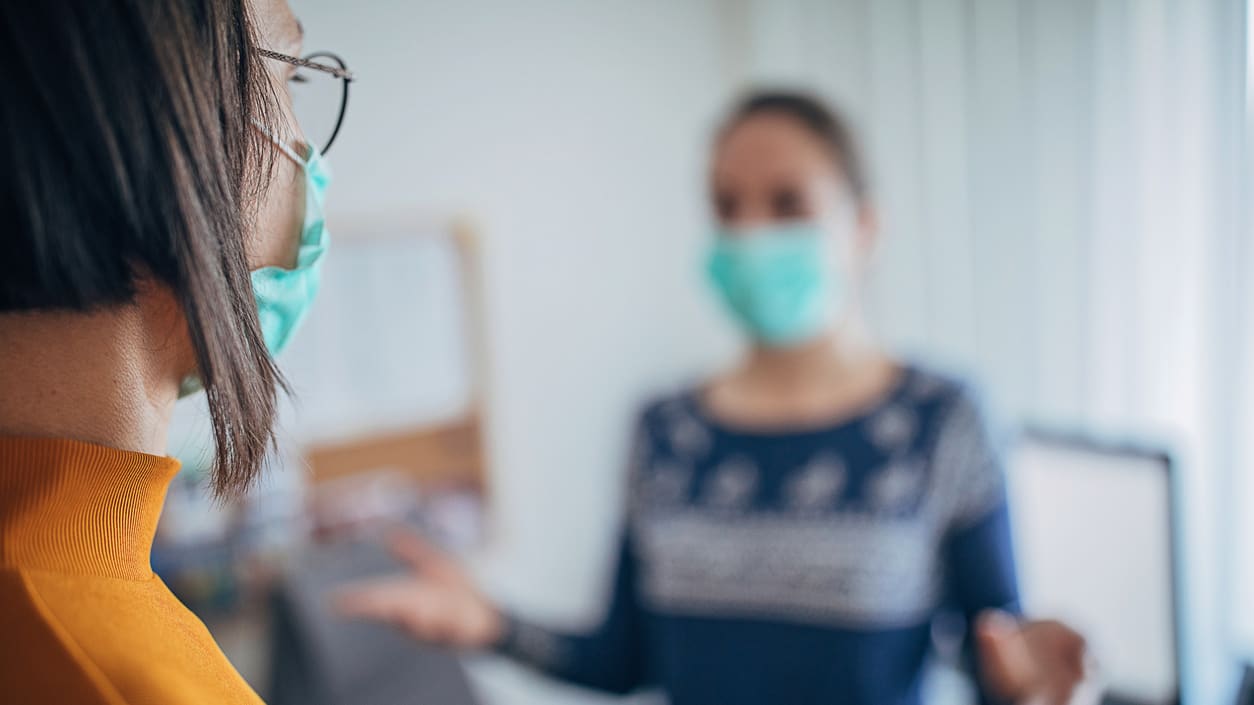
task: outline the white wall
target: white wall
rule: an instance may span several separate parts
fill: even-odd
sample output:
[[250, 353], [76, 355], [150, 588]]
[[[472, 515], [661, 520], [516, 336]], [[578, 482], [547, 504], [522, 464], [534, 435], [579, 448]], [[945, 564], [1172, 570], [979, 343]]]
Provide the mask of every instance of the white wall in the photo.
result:
[[[357, 72], [345, 129], [329, 156], [336, 175], [328, 205], [333, 235], [358, 213], [418, 210], [436, 214], [470, 211], [484, 228], [493, 360], [492, 437], [496, 542], [483, 566], [487, 579], [507, 601], [536, 616], [564, 622], [595, 619], [619, 515], [620, 473], [631, 412], [645, 392], [687, 377], [726, 350], [728, 333], [702, 297], [697, 259], [705, 230], [704, 153], [709, 129], [726, 96], [716, 1], [651, 0], [438, 2], [296, 0], [294, 6], [307, 31], [307, 49], [333, 49]], [[591, 695], [535, 683], [505, 667], [488, 666], [483, 684], [494, 703], [590, 702]]]

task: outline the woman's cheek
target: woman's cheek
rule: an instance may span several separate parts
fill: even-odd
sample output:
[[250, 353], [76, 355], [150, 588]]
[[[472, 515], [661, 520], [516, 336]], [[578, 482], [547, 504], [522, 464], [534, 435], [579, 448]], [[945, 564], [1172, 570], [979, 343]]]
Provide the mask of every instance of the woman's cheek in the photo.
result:
[[253, 250], [249, 252], [250, 269], [257, 269], [267, 266], [294, 267], [304, 218], [304, 181], [297, 166], [281, 154], [276, 158], [273, 175], [263, 195], [263, 202], [259, 204], [256, 237], [252, 238]]

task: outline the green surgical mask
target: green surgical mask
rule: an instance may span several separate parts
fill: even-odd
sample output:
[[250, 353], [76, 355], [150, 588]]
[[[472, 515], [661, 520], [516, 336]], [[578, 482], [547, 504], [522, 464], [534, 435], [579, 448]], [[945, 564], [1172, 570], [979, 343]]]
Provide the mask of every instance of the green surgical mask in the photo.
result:
[[795, 222], [764, 227], [741, 232], [718, 231], [707, 261], [709, 281], [737, 323], [756, 341], [772, 347], [784, 347], [804, 342], [820, 335], [835, 321], [845, 302], [845, 287], [833, 248], [833, 238], [814, 222]]
[[[268, 136], [282, 152], [302, 166], [304, 171], [306, 201], [300, 242], [295, 267], [291, 269], [271, 265], [251, 272], [251, 281], [264, 340], [271, 355], [276, 356], [286, 347], [308, 312], [319, 289], [322, 259], [328, 244], [324, 215], [325, 194], [331, 179], [330, 169], [317, 149], [310, 144], [308, 157], [303, 158], [290, 146], [262, 126], [257, 124], [258, 129]], [[191, 375], [180, 385], [180, 398], [204, 389], [199, 376]]]
[[302, 159], [282, 141], [275, 140], [278, 147], [303, 166], [306, 180], [306, 200], [303, 226], [295, 267], [291, 269], [274, 266], [265, 267], [251, 272], [251, 279], [258, 310], [260, 324], [267, 347], [271, 355], [277, 355], [284, 350], [310, 309], [319, 288], [322, 258], [327, 247], [328, 237], [324, 217], [325, 194], [331, 179], [331, 173], [320, 153], [311, 145], [307, 159]]

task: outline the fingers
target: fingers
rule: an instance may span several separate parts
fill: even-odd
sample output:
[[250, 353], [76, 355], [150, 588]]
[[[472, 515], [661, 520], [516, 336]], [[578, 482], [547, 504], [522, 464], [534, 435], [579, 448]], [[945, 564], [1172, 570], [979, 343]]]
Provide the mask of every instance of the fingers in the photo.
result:
[[1039, 621], [1020, 623], [1005, 613], [991, 612], [981, 616], [976, 628], [976, 637], [985, 676], [989, 686], [998, 696], [1031, 705], [1064, 705], [1088, 702], [1083, 693], [1100, 692], [1095, 686], [1087, 646], [1083, 636], [1059, 621]]
[[396, 559], [405, 563], [417, 572], [444, 577], [460, 577], [460, 569], [454, 560], [413, 531], [399, 528], [390, 531], [387, 537], [387, 544], [389, 551]]
[[1010, 615], [999, 610], [990, 610], [981, 614], [976, 624], [975, 635], [983, 673], [990, 687], [999, 697], [1018, 700], [1033, 689], [1036, 671], [1031, 651], [1021, 633], [1018, 621]]
[[1022, 627], [1023, 638], [1032, 652], [1042, 690], [1048, 691], [1053, 701], [1061, 703], [1070, 702], [1072, 694], [1082, 682], [1090, 676], [1090, 657], [1085, 639], [1077, 632], [1061, 622], [1051, 620], [1030, 622]]
[[351, 584], [337, 591], [333, 597], [333, 606], [337, 613], [347, 617], [365, 618], [385, 622], [397, 622], [408, 608], [412, 597], [412, 580], [399, 579], [381, 579]]
[[337, 592], [333, 598], [333, 609], [343, 617], [369, 620], [392, 625], [403, 629], [421, 640], [445, 643], [453, 639], [448, 607], [437, 592], [431, 590], [420, 582], [407, 578], [368, 581], [348, 586]]
[[1025, 629], [1026, 638], [1031, 642], [1040, 642], [1038, 650], [1043, 652], [1043, 659], [1049, 664], [1052, 678], [1056, 681], [1069, 681], [1075, 684], [1087, 676], [1089, 661], [1087, 643], [1082, 635], [1061, 622], [1051, 620], [1029, 623]]

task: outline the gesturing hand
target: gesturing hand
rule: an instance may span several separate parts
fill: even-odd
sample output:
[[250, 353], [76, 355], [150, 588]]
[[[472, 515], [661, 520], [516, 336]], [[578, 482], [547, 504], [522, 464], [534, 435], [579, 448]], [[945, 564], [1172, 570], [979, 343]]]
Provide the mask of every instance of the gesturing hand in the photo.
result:
[[1078, 633], [1059, 621], [1038, 621], [1020, 622], [1004, 612], [988, 611], [980, 616], [976, 626], [975, 637], [984, 676], [993, 693], [1022, 705], [1093, 705], [1098, 701], [1099, 692], [1092, 682], [1085, 639]]
[[420, 640], [458, 648], [476, 649], [488, 647], [500, 638], [504, 622], [498, 610], [480, 591], [456, 561], [413, 533], [398, 530], [388, 537], [389, 550], [411, 568], [408, 575], [367, 580], [354, 583], [337, 592], [334, 602], [335, 610], [344, 616], [372, 620], [397, 626]]

